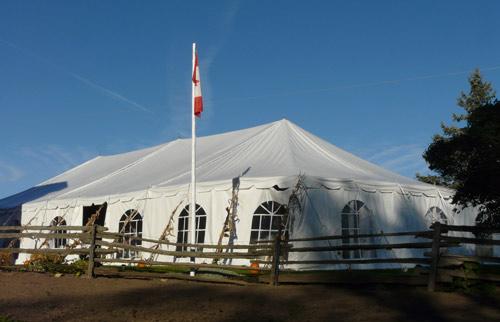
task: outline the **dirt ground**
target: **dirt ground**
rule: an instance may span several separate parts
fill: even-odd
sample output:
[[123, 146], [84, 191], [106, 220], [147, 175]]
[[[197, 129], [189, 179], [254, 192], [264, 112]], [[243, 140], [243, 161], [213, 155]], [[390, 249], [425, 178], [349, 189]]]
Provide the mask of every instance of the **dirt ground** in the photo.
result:
[[429, 293], [422, 287], [388, 286], [289, 285], [274, 287], [266, 285], [250, 285], [246, 286], [214, 284], [166, 279], [145, 280], [117, 278], [99, 278], [91, 280], [69, 276], [55, 277], [51, 274], [8, 272], [0, 272], [0, 320], [7, 318], [25, 321], [305, 321], [500, 321], [500, 290], [487, 297], [468, 296], [460, 293], [441, 292]]

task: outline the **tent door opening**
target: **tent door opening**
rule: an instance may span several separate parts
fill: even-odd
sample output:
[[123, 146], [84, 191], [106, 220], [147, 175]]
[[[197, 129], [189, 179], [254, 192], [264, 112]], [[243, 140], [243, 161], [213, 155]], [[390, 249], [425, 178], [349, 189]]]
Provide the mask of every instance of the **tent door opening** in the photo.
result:
[[83, 209], [83, 218], [82, 222], [83, 226], [87, 225], [88, 223], [93, 221], [93, 223], [98, 225], [103, 226], [105, 225], [105, 221], [107, 206], [107, 203], [106, 203], [96, 205], [92, 204], [91, 206], [84, 206]]

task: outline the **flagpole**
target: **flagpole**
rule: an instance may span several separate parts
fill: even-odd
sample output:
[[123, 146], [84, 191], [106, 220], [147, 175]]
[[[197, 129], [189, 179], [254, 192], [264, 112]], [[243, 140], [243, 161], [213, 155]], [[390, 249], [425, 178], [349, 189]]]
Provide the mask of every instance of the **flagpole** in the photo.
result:
[[[196, 231], [196, 120], [194, 108], [195, 94], [195, 85], [192, 81], [192, 91], [191, 110], [192, 130], [191, 161], [191, 197], [190, 208], [191, 238], [190, 243], [195, 245], [196, 241], [195, 235]], [[193, 74], [195, 67], [196, 43], [193, 43], [192, 48], [192, 71], [191, 75]], [[191, 277], [195, 275], [195, 271], [193, 267], [190, 272]], [[195, 258], [191, 256], [191, 263], [195, 264]]]

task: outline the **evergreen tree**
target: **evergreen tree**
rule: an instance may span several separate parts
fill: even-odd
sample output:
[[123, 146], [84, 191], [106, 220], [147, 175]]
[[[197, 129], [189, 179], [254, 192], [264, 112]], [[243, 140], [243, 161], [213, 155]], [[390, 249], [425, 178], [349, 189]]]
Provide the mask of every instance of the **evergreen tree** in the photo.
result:
[[[496, 94], [490, 82], [484, 81], [479, 69], [475, 69], [469, 77], [468, 79], [470, 87], [469, 93], [461, 92], [457, 100], [457, 105], [463, 109], [465, 113], [463, 114], [459, 114], [453, 113], [452, 118], [456, 125], [447, 126], [442, 121], [441, 126], [444, 135], [436, 134], [433, 138], [433, 143], [442, 141], [446, 139], [452, 138], [460, 134], [464, 131], [464, 127], [458, 127], [468, 120], [471, 112], [482, 106], [490, 105], [494, 103], [496, 100], [495, 96]], [[454, 177], [445, 173], [436, 170], [437, 175], [423, 175], [419, 173], [416, 174], [416, 179], [422, 182], [456, 189], [457, 185], [454, 181]], [[426, 157], [424, 153], [424, 159], [429, 162]]]
[[429, 166], [437, 175], [433, 176], [417, 176], [421, 181], [442, 184], [456, 189], [456, 193], [453, 199], [453, 203], [460, 207], [475, 206], [480, 209], [479, 221], [488, 226], [500, 226], [500, 159], [500, 102], [496, 101], [494, 92], [491, 84], [483, 80], [480, 73], [476, 69], [469, 78], [471, 88], [468, 94], [462, 92], [458, 100], [458, 105], [464, 109], [466, 113], [458, 115], [453, 114], [454, 126], [441, 125], [443, 133], [434, 136], [433, 141], [423, 155]]

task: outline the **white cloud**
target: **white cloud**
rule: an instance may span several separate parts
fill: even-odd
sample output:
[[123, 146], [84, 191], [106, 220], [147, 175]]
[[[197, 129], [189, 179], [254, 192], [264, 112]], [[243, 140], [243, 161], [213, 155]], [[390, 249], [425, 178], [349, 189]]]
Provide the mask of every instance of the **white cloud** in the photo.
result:
[[364, 158], [369, 161], [379, 165], [387, 169], [409, 177], [414, 177], [416, 172], [424, 172], [428, 171], [426, 163], [422, 156], [425, 149], [424, 145], [411, 143], [413, 144], [407, 144], [390, 146], [386, 145], [382, 146], [374, 147], [361, 153]]
[[17, 154], [24, 159], [31, 159], [31, 163], [53, 171], [63, 171], [75, 166], [95, 156], [96, 153], [83, 147], [76, 147], [69, 149], [64, 148], [58, 145], [52, 144], [35, 147], [23, 147], [18, 149]]
[[20, 168], [6, 162], [2, 161], [0, 161], [0, 182], [15, 182], [24, 177], [25, 173]]
[[83, 83], [95, 89], [101, 93], [115, 100], [121, 101], [133, 106], [138, 110], [152, 114], [155, 114], [151, 110], [140, 104], [116, 92], [102, 86], [93, 81], [90, 80], [82, 76], [72, 72], [68, 72], [69, 75]]
[[129, 105], [134, 107], [138, 110], [152, 114], [155, 114], [150, 109], [117, 92], [98, 84], [94, 81], [91, 80], [76, 73], [69, 71], [61, 66], [46, 58], [41, 56], [30, 50], [22, 48], [15, 44], [0, 37], [0, 42], [3, 43], [28, 57], [32, 58], [36, 61], [40, 62], [73, 78], [86, 85], [96, 90], [100, 93], [115, 100], [123, 102]]

